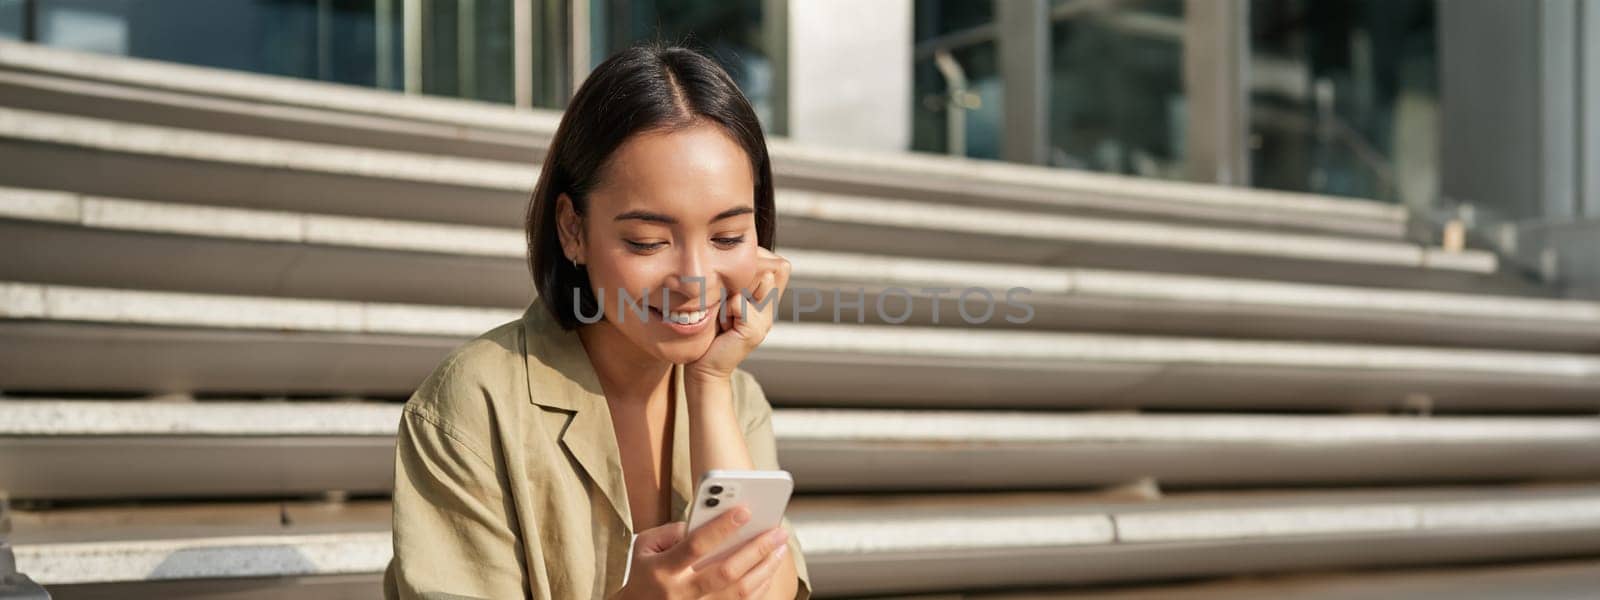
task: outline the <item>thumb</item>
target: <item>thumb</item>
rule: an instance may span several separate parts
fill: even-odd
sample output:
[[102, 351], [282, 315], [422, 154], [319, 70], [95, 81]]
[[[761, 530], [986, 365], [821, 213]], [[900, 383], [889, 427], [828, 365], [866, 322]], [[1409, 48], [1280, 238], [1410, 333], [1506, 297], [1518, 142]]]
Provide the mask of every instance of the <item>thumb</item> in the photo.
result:
[[644, 554], [654, 554], [666, 551], [680, 542], [685, 537], [687, 524], [681, 521], [676, 521], [652, 528], [639, 533], [635, 543], [636, 550]]

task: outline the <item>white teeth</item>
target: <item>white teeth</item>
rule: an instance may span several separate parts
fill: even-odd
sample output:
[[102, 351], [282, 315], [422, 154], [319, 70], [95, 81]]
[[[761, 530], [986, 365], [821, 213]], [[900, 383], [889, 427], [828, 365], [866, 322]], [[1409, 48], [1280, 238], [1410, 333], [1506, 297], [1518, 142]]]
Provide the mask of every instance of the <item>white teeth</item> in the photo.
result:
[[667, 315], [667, 319], [673, 322], [684, 325], [694, 324], [699, 322], [708, 314], [708, 310], [699, 310], [701, 311], [681, 312], [672, 312]]

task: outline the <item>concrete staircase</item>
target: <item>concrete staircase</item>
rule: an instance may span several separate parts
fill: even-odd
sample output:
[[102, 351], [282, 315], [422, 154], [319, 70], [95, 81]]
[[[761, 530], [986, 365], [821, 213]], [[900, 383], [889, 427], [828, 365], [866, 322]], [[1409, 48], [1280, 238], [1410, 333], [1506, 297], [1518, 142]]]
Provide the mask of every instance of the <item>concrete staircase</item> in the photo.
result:
[[[1399, 208], [1368, 202], [1073, 173], [928, 156], [860, 154], [771, 142], [779, 183], [779, 251], [795, 262], [794, 286], [860, 289], [869, 307], [895, 287], [916, 296], [906, 323], [833, 322], [830, 300], [803, 323], [782, 323], [747, 364], [773, 401], [780, 455], [799, 487], [790, 511], [820, 597], [933, 594], [924, 598], [1121, 597], [1481, 597], [1576, 598], [1595, 589], [1600, 557], [1600, 304], [1573, 301], [1503, 268], [1490, 252], [1439, 250]], [[389, 553], [387, 501], [399, 404], [452, 346], [518, 315], [531, 297], [519, 220], [557, 115], [0, 43], [0, 383], [0, 490], [10, 497], [15, 567], [58, 597], [371, 597]], [[968, 324], [948, 297], [936, 312], [924, 287], [1029, 287], [1032, 322]]]

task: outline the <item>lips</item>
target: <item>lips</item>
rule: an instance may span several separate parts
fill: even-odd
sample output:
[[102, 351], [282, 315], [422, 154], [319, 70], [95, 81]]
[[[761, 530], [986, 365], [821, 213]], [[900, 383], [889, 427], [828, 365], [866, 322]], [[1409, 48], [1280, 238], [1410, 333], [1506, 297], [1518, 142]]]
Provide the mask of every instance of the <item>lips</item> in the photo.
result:
[[666, 322], [681, 325], [694, 325], [704, 320], [717, 308], [719, 304], [711, 304], [701, 308], [698, 303], [684, 308], [671, 310], [664, 315], [659, 308], [654, 306], [650, 307], [651, 312]]
[[675, 323], [687, 325], [697, 323], [704, 319], [709, 314], [709, 310], [699, 310], [695, 311], [674, 311], [667, 314], [666, 319]]

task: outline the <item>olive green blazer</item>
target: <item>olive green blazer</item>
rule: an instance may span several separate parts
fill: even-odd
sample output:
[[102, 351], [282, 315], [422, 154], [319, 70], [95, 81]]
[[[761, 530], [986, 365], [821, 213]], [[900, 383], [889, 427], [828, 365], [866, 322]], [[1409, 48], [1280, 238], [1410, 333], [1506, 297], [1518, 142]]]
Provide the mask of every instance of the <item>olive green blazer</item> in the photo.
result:
[[[398, 431], [393, 502], [393, 557], [384, 576], [385, 598], [528, 598], [557, 600], [607, 597], [621, 588], [634, 533], [619, 451], [605, 397], [576, 331], [563, 331], [537, 298], [519, 319], [502, 324], [453, 350], [420, 385], [404, 407]], [[758, 382], [746, 371], [737, 370], [733, 378], [734, 404], [756, 469], [779, 469], [771, 423], [771, 408]], [[671, 483], [673, 520], [687, 520], [692, 491], [687, 408], [680, 364], [677, 368]], [[797, 599], [810, 598], [811, 584], [799, 543], [786, 517], [790, 550], [799, 577]]]

